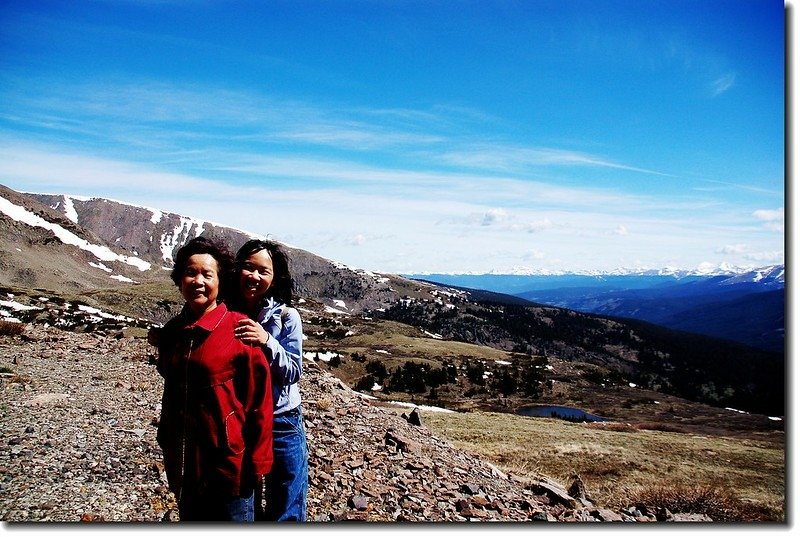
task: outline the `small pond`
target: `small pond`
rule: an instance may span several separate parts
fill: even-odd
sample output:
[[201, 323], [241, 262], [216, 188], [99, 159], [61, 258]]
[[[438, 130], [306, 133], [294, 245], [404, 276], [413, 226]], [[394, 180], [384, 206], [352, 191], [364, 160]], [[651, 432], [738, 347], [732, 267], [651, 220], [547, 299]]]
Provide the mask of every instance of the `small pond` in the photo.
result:
[[608, 421], [608, 419], [603, 417], [593, 415], [577, 408], [562, 406], [543, 405], [539, 406], [525, 407], [517, 410], [516, 415], [532, 417], [547, 417], [563, 419], [568, 421], [583, 422], [597, 422]]

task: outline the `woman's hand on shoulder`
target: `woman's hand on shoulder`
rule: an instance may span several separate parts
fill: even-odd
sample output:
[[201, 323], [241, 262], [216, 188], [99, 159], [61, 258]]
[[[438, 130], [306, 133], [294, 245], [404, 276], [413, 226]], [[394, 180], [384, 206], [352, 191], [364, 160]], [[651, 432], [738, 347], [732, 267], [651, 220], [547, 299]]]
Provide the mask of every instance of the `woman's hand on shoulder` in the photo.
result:
[[236, 328], [234, 330], [234, 334], [236, 338], [246, 343], [254, 345], [265, 345], [269, 337], [269, 335], [259, 323], [249, 318], [244, 318], [239, 321]]

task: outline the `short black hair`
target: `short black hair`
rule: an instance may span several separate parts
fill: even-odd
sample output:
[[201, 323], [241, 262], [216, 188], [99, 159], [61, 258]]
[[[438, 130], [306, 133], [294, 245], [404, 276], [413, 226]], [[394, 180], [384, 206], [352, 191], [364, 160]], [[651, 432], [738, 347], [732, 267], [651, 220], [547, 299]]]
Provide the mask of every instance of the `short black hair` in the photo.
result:
[[235, 257], [236, 267], [237, 272], [240, 270], [244, 262], [252, 255], [262, 250], [266, 250], [269, 254], [272, 261], [274, 274], [272, 283], [264, 296], [274, 298], [274, 299], [287, 305], [292, 305], [293, 299], [293, 287], [294, 283], [290, 272], [288, 256], [282, 247], [274, 241], [253, 239], [246, 242], [238, 251]]
[[199, 254], [208, 254], [217, 261], [220, 284], [218, 299], [223, 299], [231, 286], [233, 276], [234, 258], [225, 244], [202, 236], [192, 239], [179, 249], [175, 257], [174, 264], [171, 274], [172, 281], [179, 287], [190, 257]]

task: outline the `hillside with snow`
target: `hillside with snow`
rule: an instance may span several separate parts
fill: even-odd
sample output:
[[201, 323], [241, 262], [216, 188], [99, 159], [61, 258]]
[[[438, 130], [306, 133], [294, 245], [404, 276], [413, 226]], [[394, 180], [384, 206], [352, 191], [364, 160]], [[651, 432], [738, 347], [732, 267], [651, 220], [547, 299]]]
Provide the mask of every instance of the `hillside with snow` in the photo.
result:
[[[31, 194], [19, 193], [0, 185], [0, 254], [0, 286], [44, 289], [62, 292], [81, 292], [134, 284], [157, 284], [172, 288], [168, 275], [175, 253], [189, 239], [202, 235], [219, 239], [234, 251], [248, 239], [264, 237], [202, 219], [107, 199], [47, 194]], [[303, 250], [284, 245], [289, 255], [297, 292], [305, 296], [321, 300], [334, 309], [341, 302], [352, 312], [359, 312], [366, 308], [386, 307], [402, 296], [418, 293], [419, 284], [401, 277], [351, 268]]]

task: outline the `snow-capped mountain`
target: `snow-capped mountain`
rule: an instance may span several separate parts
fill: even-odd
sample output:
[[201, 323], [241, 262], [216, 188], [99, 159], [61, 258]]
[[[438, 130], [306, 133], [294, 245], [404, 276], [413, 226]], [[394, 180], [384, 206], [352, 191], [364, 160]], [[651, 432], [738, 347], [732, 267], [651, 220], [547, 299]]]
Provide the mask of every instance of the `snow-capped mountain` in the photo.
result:
[[[223, 241], [233, 250], [257, 235], [201, 219], [107, 199], [45, 194], [19, 193], [0, 184], [0, 286], [12, 288], [39, 288], [63, 292], [83, 292], [130, 284], [171, 284], [167, 276], [177, 249], [188, 240], [201, 234]], [[292, 265], [292, 273], [298, 294], [332, 305], [337, 301], [346, 301], [350, 312], [387, 306], [412, 288], [419, 288], [419, 283], [393, 275], [384, 275], [352, 268], [284, 244]]]
[[427, 276], [468, 276], [472, 277], [491, 276], [536, 276], [540, 277], [561, 276], [584, 276], [593, 277], [616, 276], [670, 276], [678, 279], [693, 276], [736, 276], [756, 272], [764, 272], [784, 265], [779, 265], [757, 268], [753, 266], [738, 266], [723, 262], [716, 265], [709, 263], [702, 263], [693, 269], [689, 269], [673, 267], [649, 268], [634, 268], [622, 267], [611, 270], [586, 270], [578, 271], [558, 270], [520, 266], [515, 266], [508, 269], [497, 269], [487, 272], [417, 272], [409, 275], [416, 278], [423, 279]]
[[719, 337], [775, 351], [784, 351], [784, 314], [785, 272], [783, 264], [752, 269], [736, 268], [725, 264], [717, 266], [704, 265], [698, 270], [691, 271], [670, 269], [603, 272], [592, 273], [528, 274], [518, 271], [514, 274], [440, 274], [410, 275], [410, 277], [468, 289], [478, 289], [514, 295], [536, 303], [551, 305], [589, 313], [643, 320], [671, 328]]
[[762, 268], [741, 273], [721, 281], [719, 285], [734, 285], [744, 283], [751, 283], [769, 287], [780, 288], [785, 286], [785, 269], [784, 265], [776, 265]]

